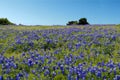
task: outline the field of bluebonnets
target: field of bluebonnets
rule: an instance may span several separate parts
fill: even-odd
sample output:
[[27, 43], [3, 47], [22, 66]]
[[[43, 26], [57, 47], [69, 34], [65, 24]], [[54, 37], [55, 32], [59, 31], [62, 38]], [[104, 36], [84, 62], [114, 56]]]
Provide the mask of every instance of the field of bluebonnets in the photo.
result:
[[52, 27], [38, 26], [34, 27], [30, 26], [0, 26], [0, 80], [120, 80], [120, 26], [70, 26], [61, 27], [51, 26]]

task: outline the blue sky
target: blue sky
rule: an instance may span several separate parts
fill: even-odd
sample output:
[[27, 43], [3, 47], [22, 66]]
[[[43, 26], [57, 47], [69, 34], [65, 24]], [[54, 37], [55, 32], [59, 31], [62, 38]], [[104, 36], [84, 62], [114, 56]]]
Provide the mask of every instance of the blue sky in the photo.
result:
[[33, 25], [64, 25], [69, 21], [74, 20], [78, 20], [83, 17], [85, 17], [87, 18], [89, 23], [94, 24], [119, 24], [120, 22], [120, 0], [0, 0], [0, 17], [7, 18], [12, 22], [16, 23], [17, 24], [22, 23], [20, 24]]

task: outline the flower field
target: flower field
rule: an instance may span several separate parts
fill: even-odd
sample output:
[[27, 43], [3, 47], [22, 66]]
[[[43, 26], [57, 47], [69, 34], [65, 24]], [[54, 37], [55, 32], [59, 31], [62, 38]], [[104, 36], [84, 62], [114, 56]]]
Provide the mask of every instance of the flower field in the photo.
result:
[[100, 26], [72, 26], [58, 27], [54, 26], [50, 27], [45, 27], [35, 26], [37, 27], [29, 26], [30, 27], [24, 26], [0, 26], [0, 80], [120, 80], [120, 26], [102, 26], [98, 25]]

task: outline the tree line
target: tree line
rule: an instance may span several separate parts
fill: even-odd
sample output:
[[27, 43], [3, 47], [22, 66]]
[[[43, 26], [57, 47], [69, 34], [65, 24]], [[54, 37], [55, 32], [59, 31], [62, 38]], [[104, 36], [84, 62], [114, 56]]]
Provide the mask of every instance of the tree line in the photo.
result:
[[[88, 23], [86, 18], [82, 18], [77, 21], [70, 21], [66, 24], [69, 25], [86, 25], [90, 23]], [[6, 18], [0, 18], [0, 25], [15, 25], [15, 24], [11, 22]]]

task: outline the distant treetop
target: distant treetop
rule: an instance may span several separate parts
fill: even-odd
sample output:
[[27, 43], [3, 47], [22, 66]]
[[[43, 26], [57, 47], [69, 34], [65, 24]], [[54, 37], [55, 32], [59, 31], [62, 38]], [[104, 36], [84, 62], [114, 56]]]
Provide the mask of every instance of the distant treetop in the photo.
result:
[[15, 25], [15, 24], [11, 22], [6, 18], [0, 18], [0, 25]]
[[86, 18], [83, 18], [79, 19], [79, 21], [70, 21], [66, 24], [69, 25], [88, 25], [90, 23], [88, 23]]

